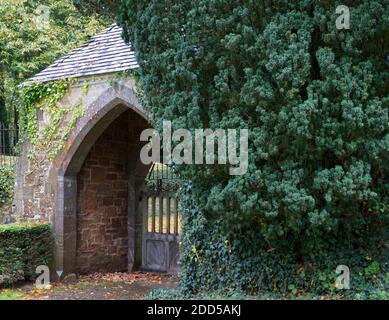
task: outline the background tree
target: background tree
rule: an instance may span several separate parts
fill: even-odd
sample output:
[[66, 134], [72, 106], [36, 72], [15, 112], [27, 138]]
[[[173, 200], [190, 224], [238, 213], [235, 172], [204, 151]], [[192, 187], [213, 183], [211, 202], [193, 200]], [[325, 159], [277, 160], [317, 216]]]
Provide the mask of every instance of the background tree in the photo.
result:
[[116, 16], [118, 8], [120, 1], [116, 0], [73, 0], [74, 5], [81, 11], [89, 15], [92, 13], [96, 14], [104, 18], [104, 19], [109, 18], [113, 20]]
[[[0, 0], [0, 118], [0, 122], [17, 122], [17, 86], [22, 82], [48, 65], [64, 54], [75, 48], [108, 25], [112, 23], [111, 11], [96, 13], [93, 8], [87, 9], [88, 2], [84, 2], [82, 9], [75, 6], [72, 0], [37, 0], [33, 1], [21, 0]], [[46, 14], [49, 20], [46, 25], [44, 20]]]
[[[373, 281], [364, 277], [364, 271], [375, 258], [383, 273], [388, 272], [388, 238], [382, 233], [388, 230], [388, 183], [389, 136], [388, 132], [389, 68], [386, 58], [389, 54], [389, 3], [383, 0], [337, 1], [298, 0], [228, 1], [224, 0], [174, 1], [154, 0], [148, 1], [122, 0], [119, 21], [127, 30], [127, 37], [135, 47], [140, 65], [142, 87], [147, 108], [151, 111], [158, 128], [162, 120], [172, 120], [175, 127], [196, 128], [246, 128], [250, 130], [249, 170], [246, 175], [233, 177], [228, 175], [228, 168], [219, 166], [185, 166], [176, 168], [187, 181], [181, 196], [184, 219], [181, 264], [181, 287], [187, 292], [228, 288], [250, 292], [262, 290], [293, 290], [297, 287], [320, 290], [333, 289], [334, 272], [337, 265], [348, 264], [353, 271], [355, 289], [364, 281]], [[351, 30], [336, 30], [336, 8], [339, 4], [348, 5], [351, 11]]]

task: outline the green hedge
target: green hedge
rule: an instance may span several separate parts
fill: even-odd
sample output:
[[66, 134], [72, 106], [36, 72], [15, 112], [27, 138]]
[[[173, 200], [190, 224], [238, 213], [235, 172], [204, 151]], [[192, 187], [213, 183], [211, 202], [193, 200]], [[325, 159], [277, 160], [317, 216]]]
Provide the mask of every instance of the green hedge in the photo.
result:
[[0, 286], [7, 286], [21, 280], [30, 280], [36, 277], [35, 270], [38, 265], [50, 265], [52, 257], [53, 248], [52, 247], [53, 243], [52, 239], [51, 226], [48, 224], [39, 224], [15, 223], [17, 224], [0, 225]]

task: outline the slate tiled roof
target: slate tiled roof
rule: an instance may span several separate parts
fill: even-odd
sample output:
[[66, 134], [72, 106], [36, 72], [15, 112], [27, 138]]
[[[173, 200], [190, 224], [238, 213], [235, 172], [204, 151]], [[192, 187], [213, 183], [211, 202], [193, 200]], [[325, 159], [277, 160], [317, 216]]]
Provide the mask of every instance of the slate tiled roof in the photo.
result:
[[113, 25], [93, 37], [87, 42], [79, 48], [66, 55], [27, 81], [44, 81], [56, 80], [64, 78], [75, 78], [79, 77], [104, 74], [133, 69], [138, 67], [135, 56], [135, 53], [128, 44], [125, 43], [121, 36], [123, 28]]

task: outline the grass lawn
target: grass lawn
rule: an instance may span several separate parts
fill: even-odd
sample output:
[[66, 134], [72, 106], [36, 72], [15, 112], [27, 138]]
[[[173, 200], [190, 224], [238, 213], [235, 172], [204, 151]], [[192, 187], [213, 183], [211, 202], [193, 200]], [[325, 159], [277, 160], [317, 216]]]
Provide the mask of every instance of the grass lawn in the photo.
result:
[[20, 289], [5, 289], [0, 291], [0, 300], [23, 300], [24, 298], [24, 296]]

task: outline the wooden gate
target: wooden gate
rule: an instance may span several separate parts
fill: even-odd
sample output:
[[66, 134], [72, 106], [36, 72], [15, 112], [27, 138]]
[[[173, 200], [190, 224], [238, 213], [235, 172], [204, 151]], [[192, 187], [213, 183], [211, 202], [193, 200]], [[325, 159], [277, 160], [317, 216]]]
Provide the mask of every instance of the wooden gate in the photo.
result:
[[154, 164], [150, 172], [146, 181], [146, 191], [143, 198], [143, 221], [142, 258], [142, 269], [148, 271], [166, 272], [176, 274], [178, 270], [179, 244], [181, 228], [180, 227], [180, 215], [178, 209], [178, 202], [175, 196], [176, 183], [177, 181], [170, 169], [161, 164]]

